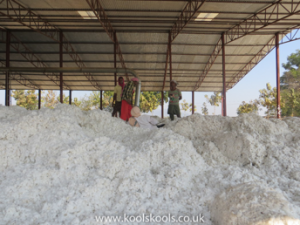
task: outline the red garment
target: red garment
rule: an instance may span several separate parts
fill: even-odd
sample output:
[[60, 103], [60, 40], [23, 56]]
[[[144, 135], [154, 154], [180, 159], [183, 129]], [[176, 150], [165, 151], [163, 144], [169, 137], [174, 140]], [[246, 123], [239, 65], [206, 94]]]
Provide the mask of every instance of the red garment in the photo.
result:
[[131, 117], [131, 112], [132, 106], [131, 104], [127, 104], [129, 103], [125, 100], [122, 100], [121, 110], [121, 114], [120, 118], [126, 121]]

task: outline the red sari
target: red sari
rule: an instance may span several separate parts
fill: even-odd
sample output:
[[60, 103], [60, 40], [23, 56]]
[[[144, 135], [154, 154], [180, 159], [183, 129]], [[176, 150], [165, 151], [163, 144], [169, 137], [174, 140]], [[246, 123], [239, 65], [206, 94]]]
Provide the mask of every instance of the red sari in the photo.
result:
[[121, 114], [120, 118], [126, 121], [128, 121], [128, 120], [131, 116], [131, 112], [132, 106], [131, 104], [127, 104], [129, 103], [125, 100], [122, 100], [121, 109]]

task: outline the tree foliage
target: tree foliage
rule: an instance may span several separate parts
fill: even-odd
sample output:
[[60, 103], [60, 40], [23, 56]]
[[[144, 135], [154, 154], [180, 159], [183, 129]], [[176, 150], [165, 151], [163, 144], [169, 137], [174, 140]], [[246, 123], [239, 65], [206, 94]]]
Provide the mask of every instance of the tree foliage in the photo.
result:
[[48, 93], [44, 96], [42, 98], [44, 103], [43, 106], [49, 108], [53, 109], [59, 102], [57, 96], [56, 92], [52, 90], [48, 90]]
[[36, 93], [35, 95], [35, 90], [26, 90], [28, 91], [22, 90], [17, 90], [13, 91], [11, 96], [16, 100], [16, 105], [23, 107], [29, 110], [33, 110], [38, 109], [38, 97]]
[[253, 100], [255, 101], [250, 101], [250, 103], [246, 103], [244, 100], [237, 110], [237, 114], [239, 115], [245, 113], [255, 112], [256, 113], [258, 112], [259, 102], [258, 100]]
[[[186, 111], [190, 110], [188, 111], [192, 112], [192, 103], [189, 103], [185, 101], [187, 100], [183, 100], [180, 104], [181, 105], [181, 109], [185, 111]], [[194, 104], [194, 111], [196, 111], [196, 107]]]
[[214, 106], [214, 116], [215, 114], [215, 107], [218, 107], [220, 104], [222, 100], [222, 97], [220, 92], [214, 92], [213, 96], [212, 94], [211, 97], [208, 97], [208, 95], [205, 95], [205, 97], [207, 100], [211, 105], [212, 106]]
[[206, 103], [204, 102], [202, 107], [201, 108], [202, 114], [204, 115], [208, 115], [208, 109]]
[[269, 83], [266, 84], [266, 89], [263, 89], [259, 90], [260, 95], [259, 96], [260, 105], [267, 108], [266, 115], [267, 117], [274, 116], [276, 115], [277, 99], [277, 89], [274, 87], [273, 89]]
[[299, 90], [297, 93], [293, 88], [289, 88], [291, 89], [285, 90], [281, 93], [281, 102], [282, 116], [289, 116], [293, 117], [294, 115], [299, 116], [300, 116], [300, 94]]
[[300, 50], [297, 50], [296, 53], [292, 53], [289, 57], [288, 55], [288, 61], [285, 65], [284, 62], [282, 65], [286, 70], [283, 75], [280, 79], [281, 87], [281, 89], [294, 89], [295, 91], [299, 91], [300, 87]]
[[[142, 92], [140, 96], [140, 106], [141, 112], [151, 112], [156, 109], [157, 109], [159, 105], [161, 105], [162, 98], [161, 93], [162, 92], [156, 91], [150, 91], [146, 92]], [[168, 102], [168, 96], [167, 92], [164, 92], [164, 94], [163, 98], [164, 102]]]

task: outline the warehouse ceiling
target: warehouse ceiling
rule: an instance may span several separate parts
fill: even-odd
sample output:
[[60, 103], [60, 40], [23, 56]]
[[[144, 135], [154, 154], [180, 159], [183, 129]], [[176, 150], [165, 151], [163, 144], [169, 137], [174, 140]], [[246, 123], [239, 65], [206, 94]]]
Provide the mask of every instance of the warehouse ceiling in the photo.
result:
[[[300, 26], [300, 1], [286, 0], [206, 0], [192, 1], [170, 0], [161, 1], [143, 0], [66, 0], [62, 1], [54, 0], [0, 0], [0, 66], [5, 67], [78, 67], [127, 68], [135, 70], [142, 80], [142, 91], [160, 91], [169, 89], [170, 78], [177, 80], [182, 91], [222, 91], [223, 85], [223, 73], [222, 62], [225, 61], [225, 85], [227, 90], [231, 88], [237, 83], [275, 47], [276, 36], [283, 42], [283, 38], [292, 31], [296, 34]], [[97, 73], [81, 73], [63, 73], [63, 89], [70, 90], [113, 90], [117, 76], [131, 77], [131, 74]], [[10, 72], [10, 89], [60, 89], [60, 73], [50, 73], [24, 72], [20, 73]], [[0, 74], [0, 88], [5, 89], [5, 74]], [[290, 41], [297, 40], [296, 35], [291, 35], [284, 40]]]

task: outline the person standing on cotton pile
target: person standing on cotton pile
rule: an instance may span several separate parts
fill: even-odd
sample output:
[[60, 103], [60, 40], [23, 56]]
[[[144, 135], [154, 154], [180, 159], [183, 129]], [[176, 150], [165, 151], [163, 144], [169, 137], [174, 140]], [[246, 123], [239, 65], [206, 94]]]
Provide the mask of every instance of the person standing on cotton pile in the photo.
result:
[[177, 115], [178, 118], [181, 118], [179, 105], [179, 101], [182, 99], [182, 95], [180, 90], [176, 88], [178, 83], [174, 80], [171, 80], [170, 85], [170, 90], [168, 93], [168, 97], [170, 98], [168, 110], [168, 114], [169, 114], [172, 121], [174, 120], [174, 115]]
[[140, 110], [138, 106], [134, 106], [131, 110], [131, 113], [132, 117], [130, 117], [128, 121], [131, 126], [136, 127], [146, 128], [151, 129], [163, 127], [166, 124], [159, 124], [159, 122], [155, 119], [152, 117], [148, 115], [141, 115]]
[[133, 103], [133, 99], [134, 87], [137, 87], [138, 83], [138, 78], [132, 78], [125, 86], [123, 90], [121, 108], [121, 114], [120, 118], [126, 121], [131, 117], [131, 111]]
[[119, 77], [118, 80], [118, 85], [116, 85], [114, 89], [113, 104], [112, 103], [113, 108], [112, 117], [117, 117], [117, 112], [119, 112], [119, 116], [121, 116], [121, 99], [123, 90], [125, 85], [123, 77]]

